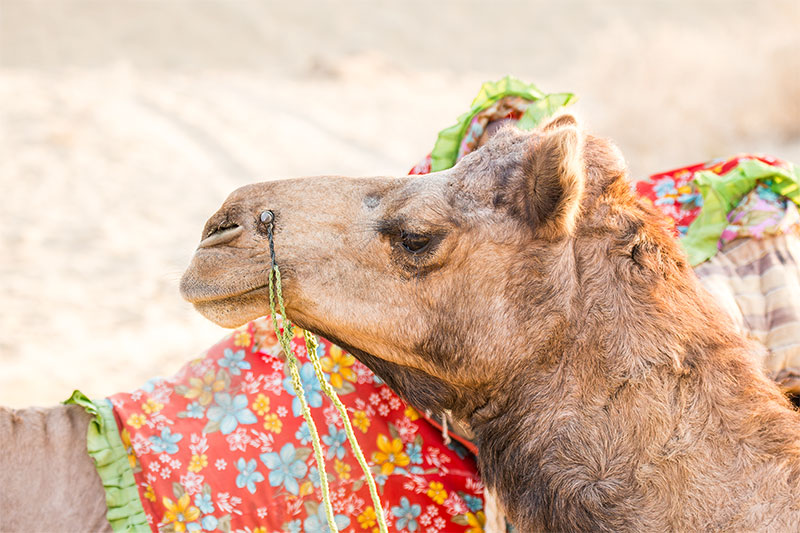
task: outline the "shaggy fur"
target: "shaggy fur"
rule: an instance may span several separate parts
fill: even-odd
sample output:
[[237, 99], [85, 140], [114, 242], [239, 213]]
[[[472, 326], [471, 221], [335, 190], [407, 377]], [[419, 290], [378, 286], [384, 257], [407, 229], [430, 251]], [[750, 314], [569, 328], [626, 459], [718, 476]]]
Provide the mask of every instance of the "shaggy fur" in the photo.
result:
[[[231, 327], [268, 312], [264, 286], [269, 262], [266, 239], [257, 217], [266, 208], [276, 213], [275, 247], [285, 280], [287, 312], [297, 323], [344, 345], [415, 406], [438, 413], [447, 410], [472, 430], [479, 446], [482, 477], [497, 494], [512, 522], [523, 531], [795, 531], [800, 520], [800, 417], [753, 363], [754, 346], [736, 333], [728, 318], [699, 286], [677, 243], [654, 213], [632, 194], [621, 155], [608, 141], [583, 134], [572, 117], [561, 117], [539, 131], [527, 134], [508, 128], [450, 170], [422, 177], [353, 179], [319, 177], [251, 185], [233, 193], [209, 223], [203, 237], [216, 239], [218, 228], [244, 227], [229, 239], [199, 248], [182, 282], [182, 292], [206, 317]], [[431, 245], [416, 250], [427, 235]]]

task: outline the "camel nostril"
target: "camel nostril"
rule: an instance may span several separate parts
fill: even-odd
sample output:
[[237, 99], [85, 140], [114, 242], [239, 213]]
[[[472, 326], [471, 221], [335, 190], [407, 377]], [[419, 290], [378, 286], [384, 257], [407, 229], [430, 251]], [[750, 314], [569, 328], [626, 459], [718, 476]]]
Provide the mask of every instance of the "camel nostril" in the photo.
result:
[[200, 242], [197, 249], [211, 247], [228, 243], [236, 238], [244, 232], [244, 228], [238, 225], [228, 226], [229, 227], [220, 228], [214, 231]]

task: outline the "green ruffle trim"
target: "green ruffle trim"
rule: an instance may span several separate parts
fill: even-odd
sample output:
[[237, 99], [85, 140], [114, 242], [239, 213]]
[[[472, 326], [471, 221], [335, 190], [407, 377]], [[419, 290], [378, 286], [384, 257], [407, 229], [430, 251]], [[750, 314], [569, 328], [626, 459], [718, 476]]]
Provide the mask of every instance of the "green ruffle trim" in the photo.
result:
[[536, 126], [545, 118], [549, 117], [557, 110], [577, 101], [576, 96], [572, 93], [545, 94], [532, 84], [526, 83], [512, 76], [507, 76], [495, 82], [485, 82], [471, 105], [470, 110], [460, 116], [457, 123], [443, 130], [439, 134], [431, 154], [431, 168], [433, 172], [450, 168], [456, 163], [460, 143], [473, 117], [499, 100], [507, 96], [517, 96], [533, 101], [518, 122], [517, 127], [524, 129], [530, 129]]
[[800, 207], [800, 173], [795, 165], [789, 165], [789, 169], [769, 165], [757, 160], [745, 160], [724, 175], [718, 175], [710, 171], [698, 172], [693, 180], [703, 198], [703, 205], [700, 212], [690, 226], [681, 241], [693, 267], [714, 256], [718, 250], [717, 243], [728, 224], [727, 215], [756, 185], [758, 181], [763, 181], [774, 193], [788, 198]]
[[151, 528], [147, 521], [127, 453], [119, 435], [111, 404], [108, 400], [93, 402], [77, 389], [65, 403], [79, 405], [96, 418], [89, 424], [87, 435], [87, 449], [90, 456], [94, 459], [97, 471], [103, 483], [106, 495], [107, 511], [107, 518], [114, 532], [152, 532]]

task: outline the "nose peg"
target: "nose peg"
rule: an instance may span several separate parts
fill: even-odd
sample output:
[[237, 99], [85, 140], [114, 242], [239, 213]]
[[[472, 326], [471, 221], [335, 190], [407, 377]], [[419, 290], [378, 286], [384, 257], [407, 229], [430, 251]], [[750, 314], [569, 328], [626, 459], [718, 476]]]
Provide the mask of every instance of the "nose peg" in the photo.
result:
[[274, 214], [273, 212], [269, 210], [264, 210], [260, 215], [260, 221], [265, 224], [268, 225], [273, 223], [274, 221]]

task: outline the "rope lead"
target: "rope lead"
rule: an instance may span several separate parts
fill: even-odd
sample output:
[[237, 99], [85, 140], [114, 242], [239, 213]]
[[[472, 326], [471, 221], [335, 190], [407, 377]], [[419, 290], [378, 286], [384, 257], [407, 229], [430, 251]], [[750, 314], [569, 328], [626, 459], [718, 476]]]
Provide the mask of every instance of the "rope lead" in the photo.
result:
[[[299, 375], [298, 361], [291, 350], [290, 342], [293, 335], [293, 324], [287, 319], [282, 295], [281, 276], [275, 257], [272, 229], [274, 217], [269, 217], [266, 221], [262, 213], [262, 221], [266, 223], [272, 264], [269, 276], [269, 294], [270, 314], [274, 329], [287, 360], [294, 390], [300, 402], [303, 415], [309, 428], [316, 462], [319, 471], [322, 500], [330, 532], [338, 532], [332, 507], [322, 448], [316, 426], [312, 418]], [[317, 351], [318, 342], [311, 332], [302, 330], [308, 355], [323, 391], [330, 399], [341, 417], [348, 440], [365, 476], [375, 511], [380, 533], [388, 533], [383, 510], [374, 480], [355, 435], [346, 409], [331, 386], [326, 380]], [[276, 301], [282, 318], [283, 328], [278, 327], [276, 307]]]

